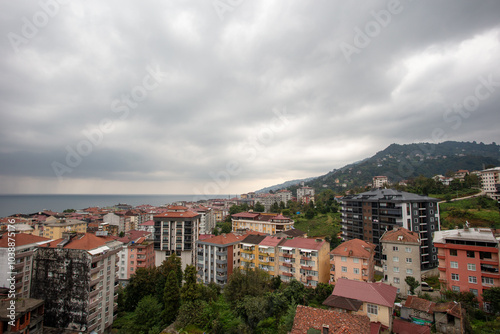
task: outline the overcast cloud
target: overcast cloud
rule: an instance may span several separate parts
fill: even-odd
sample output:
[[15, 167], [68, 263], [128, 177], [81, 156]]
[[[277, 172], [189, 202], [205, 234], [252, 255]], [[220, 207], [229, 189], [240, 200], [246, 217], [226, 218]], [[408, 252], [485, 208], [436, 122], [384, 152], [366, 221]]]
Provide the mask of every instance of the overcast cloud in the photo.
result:
[[50, 0], [35, 2], [5, 1], [0, 3], [0, 169], [0, 193], [131, 193], [142, 194], [244, 193], [293, 179], [322, 175], [333, 169], [370, 156], [392, 143], [463, 141], [500, 142], [500, 1], [433, 1], [259, 1], [255, 0], [159, 1], [87, 1], [78, 3]]

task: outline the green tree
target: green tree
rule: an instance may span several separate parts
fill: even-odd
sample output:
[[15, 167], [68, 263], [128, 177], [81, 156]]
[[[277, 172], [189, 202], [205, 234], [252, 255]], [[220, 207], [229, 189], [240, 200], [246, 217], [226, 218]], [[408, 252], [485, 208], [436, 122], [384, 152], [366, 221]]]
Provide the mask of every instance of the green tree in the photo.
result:
[[232, 223], [228, 222], [225, 222], [224, 224], [223, 222], [220, 233], [231, 233], [232, 229]]
[[149, 295], [155, 295], [156, 287], [155, 276], [156, 278], [156, 268], [138, 268], [135, 273], [131, 278], [128, 284], [125, 289], [125, 309], [128, 311], [133, 311], [137, 306], [140, 300]]
[[257, 212], [264, 212], [265, 210], [264, 204], [263, 206], [259, 201], [257, 201], [254, 206], [254, 211]]
[[415, 294], [415, 289], [419, 287], [420, 285], [420, 283], [412, 276], [406, 276], [405, 281], [408, 285], [410, 289], [410, 294], [413, 295]]
[[178, 312], [180, 304], [180, 290], [178, 285], [176, 273], [175, 271], [171, 271], [168, 275], [164, 290], [164, 295], [163, 299], [164, 307], [164, 319], [167, 324], [172, 323], [176, 319]]
[[160, 303], [152, 295], [148, 295], [141, 299], [138, 304], [134, 312], [134, 317], [133, 330], [132, 332], [140, 334], [146, 334], [159, 333], [160, 329], [159, 325], [161, 322], [162, 307]]
[[483, 295], [482, 293], [483, 299], [484, 301], [490, 303], [490, 305], [491, 313], [496, 314], [500, 312], [500, 287], [493, 287], [486, 290], [483, 290]]
[[156, 295], [159, 302], [163, 302], [164, 294], [164, 289], [166, 284], [167, 278], [171, 272], [174, 272], [178, 289], [180, 289], [182, 285], [183, 276], [181, 258], [174, 253], [172, 253], [169, 257], [164, 260], [161, 265], [157, 268], [156, 285]]
[[196, 278], [197, 272], [196, 267], [192, 265], [188, 265], [185, 269], [184, 274], [185, 278], [185, 282], [181, 289], [181, 298], [183, 302], [193, 302], [201, 297], [201, 289], [198, 283]]
[[274, 203], [273, 203], [270, 209], [270, 212], [274, 213], [278, 213], [280, 212], [280, 208], [278, 203], [276, 202]]
[[305, 214], [305, 218], [308, 219], [313, 219], [315, 215], [315, 213], [314, 209], [309, 208], [309, 210], [308, 208]]

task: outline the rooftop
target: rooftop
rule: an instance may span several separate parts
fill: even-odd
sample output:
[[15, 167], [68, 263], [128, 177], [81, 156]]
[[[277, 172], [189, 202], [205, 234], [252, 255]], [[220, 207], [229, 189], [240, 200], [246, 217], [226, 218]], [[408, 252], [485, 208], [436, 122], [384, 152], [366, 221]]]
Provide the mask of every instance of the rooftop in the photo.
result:
[[271, 236], [266, 236], [259, 244], [259, 246], [263, 246], [274, 247], [283, 242], [285, 239], [279, 237]]
[[402, 227], [397, 227], [394, 229], [389, 231], [385, 231], [380, 240], [382, 242], [392, 242], [409, 243], [413, 243], [420, 244], [419, 234]]
[[433, 308], [435, 305], [435, 303], [422, 298], [419, 298], [415, 296], [409, 295], [406, 300], [403, 306], [407, 308], [409, 308], [425, 312], [431, 314], [433, 313]]
[[[83, 234], [79, 234], [69, 239], [69, 242], [65, 244], [62, 244], [62, 248], [67, 249], [72, 249], [85, 250], [89, 251], [101, 247], [106, 246], [107, 243], [115, 241], [115, 239], [108, 237], [100, 237], [95, 235], [91, 233], [87, 233]], [[61, 238], [42, 245], [42, 247], [53, 248], [58, 248], [59, 243], [60, 244], [67, 239]]]
[[192, 218], [200, 216], [198, 215], [200, 214], [190, 211], [173, 211], [171, 212], [165, 212], [154, 216], [154, 218]]
[[351, 280], [342, 278], [339, 278], [332, 293], [334, 295], [362, 301], [389, 307], [393, 307], [397, 292], [397, 288], [380, 282], [375, 283]]
[[238, 243], [245, 239], [246, 235], [240, 236], [242, 235], [237, 235], [231, 232], [232, 233], [223, 234], [216, 236], [197, 241], [198, 244], [208, 244], [223, 245], [235, 243]]
[[[288, 239], [282, 244], [280, 246], [296, 248], [299, 248], [313, 250], [320, 250], [323, 245], [327, 241], [325, 241], [321, 239], [306, 238], [302, 238], [298, 237], [293, 239]], [[321, 241], [316, 241], [319, 240]]]
[[364, 315], [358, 315], [338, 312], [331, 310], [326, 310], [300, 305], [298, 305], [296, 311], [291, 334], [299, 334], [307, 333], [309, 329], [313, 328], [322, 332], [324, 325], [328, 326], [329, 333], [358, 334], [370, 333], [370, 321], [368, 317]]
[[370, 243], [359, 239], [351, 239], [341, 244], [331, 251], [330, 254], [342, 256], [347, 256], [351, 257], [364, 258], [369, 259], [374, 252], [376, 245]]
[[498, 243], [491, 229], [483, 228], [470, 228], [466, 229], [460, 229], [446, 230], [438, 231], [434, 232], [434, 237], [433, 239], [434, 243], [445, 243], [449, 240], [453, 240], [474, 241], [479, 242]]
[[[51, 239], [23, 233], [17, 233], [12, 237], [9, 238], [14, 238], [16, 247], [32, 244], [39, 244], [47, 242], [51, 240]], [[8, 246], [8, 241], [9, 237], [8, 237], [7, 233], [6, 233], [1, 236], [0, 237], [0, 248], [7, 248]]]
[[352, 201], [375, 202], [381, 201], [388, 202], [401, 202], [416, 201], [427, 202], [431, 201], [434, 202], [438, 202], [438, 199], [425, 196], [397, 190], [391, 189], [374, 189], [369, 191], [354, 195], [345, 196], [340, 199], [343, 201]]

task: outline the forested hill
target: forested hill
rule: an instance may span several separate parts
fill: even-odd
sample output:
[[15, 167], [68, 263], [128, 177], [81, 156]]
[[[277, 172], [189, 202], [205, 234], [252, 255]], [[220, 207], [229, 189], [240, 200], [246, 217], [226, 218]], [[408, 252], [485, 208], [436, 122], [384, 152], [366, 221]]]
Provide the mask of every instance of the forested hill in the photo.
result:
[[307, 182], [306, 185], [313, 187], [318, 191], [322, 189], [332, 189], [338, 191], [360, 187], [371, 184], [373, 176], [382, 175], [387, 176], [390, 182], [395, 182], [419, 176], [431, 177], [439, 174], [444, 175], [449, 171], [456, 171], [462, 169], [471, 171], [480, 170], [488, 166], [500, 166], [500, 146], [495, 143], [489, 144], [470, 142], [460, 142], [448, 141], [439, 144], [425, 143], [406, 144], [402, 145], [392, 144], [385, 149], [368, 158], [356, 163], [350, 164]]

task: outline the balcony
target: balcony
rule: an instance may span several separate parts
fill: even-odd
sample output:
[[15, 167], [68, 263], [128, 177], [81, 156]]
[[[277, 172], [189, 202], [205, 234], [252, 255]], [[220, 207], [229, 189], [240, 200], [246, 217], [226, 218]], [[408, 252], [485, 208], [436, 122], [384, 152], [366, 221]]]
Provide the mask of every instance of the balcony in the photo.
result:
[[291, 254], [287, 253], [284, 253], [283, 256], [285, 258], [293, 258], [293, 254], [289, 253]]
[[292, 263], [288, 262], [284, 262], [281, 264], [285, 267], [288, 267], [290, 268], [294, 265]]
[[306, 256], [302, 255], [301, 258], [301, 260], [308, 261], [312, 261], [312, 257], [310, 256]]
[[253, 254], [253, 249], [243, 248], [241, 251], [242, 253]]
[[312, 270], [312, 266], [301, 265], [301, 269], [306, 270]]
[[282, 272], [282, 275], [285, 276], [289, 277], [293, 277], [293, 273], [287, 272]]
[[243, 258], [242, 256], [241, 261], [248, 262], [253, 262], [253, 259], [251, 258]]

